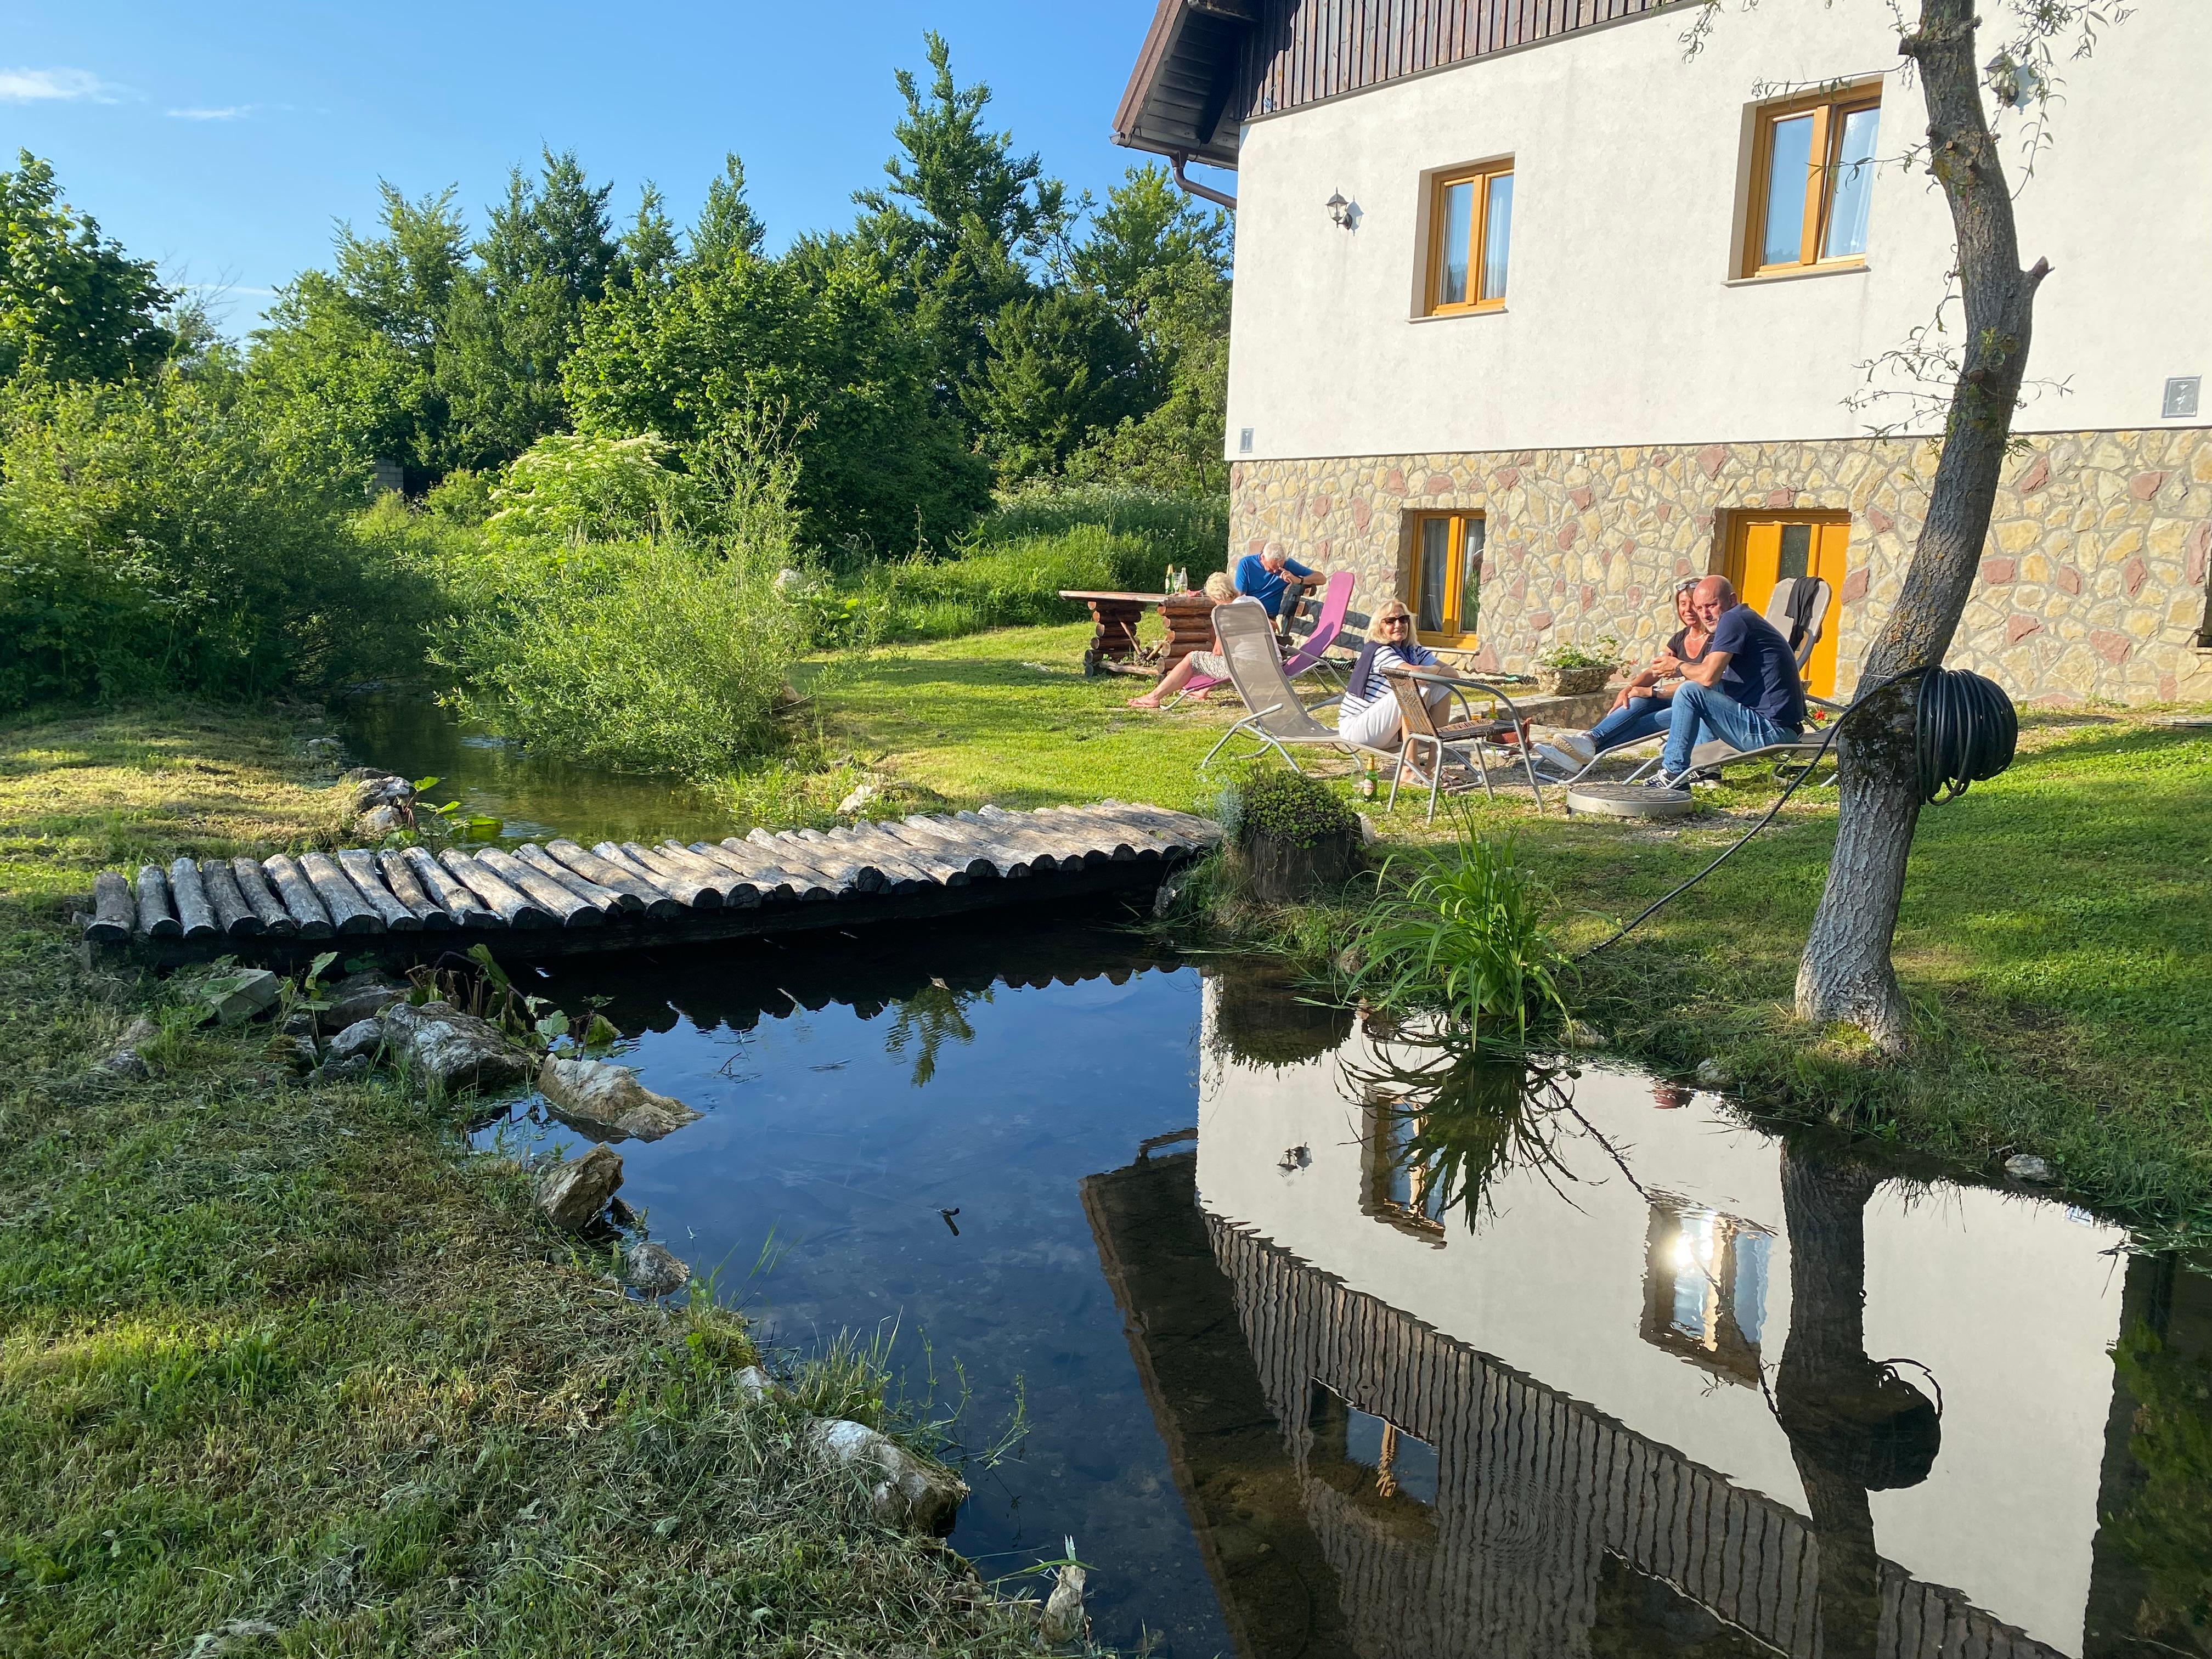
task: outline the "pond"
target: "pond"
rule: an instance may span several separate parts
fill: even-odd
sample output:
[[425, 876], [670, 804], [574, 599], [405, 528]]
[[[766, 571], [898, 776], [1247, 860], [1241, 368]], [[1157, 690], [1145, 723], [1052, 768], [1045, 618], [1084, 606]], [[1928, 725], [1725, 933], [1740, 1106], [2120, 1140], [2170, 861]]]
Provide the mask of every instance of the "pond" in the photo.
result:
[[413, 691], [389, 690], [356, 695], [332, 706], [351, 763], [381, 767], [414, 780], [434, 776], [439, 784], [425, 794], [429, 801], [459, 800], [465, 814], [498, 817], [504, 845], [567, 835], [589, 845], [601, 840], [656, 842], [672, 835], [689, 842], [744, 833], [748, 825], [703, 793], [669, 779], [623, 775], [541, 755]]
[[[1091, 1567], [1096, 1638], [1177, 1657], [1634, 1653], [2009, 1656], [2204, 1653], [2212, 1558], [2212, 1283], [2091, 1216], [2027, 1193], [1955, 1184], [1837, 1144], [1771, 1136], [1707, 1095], [1613, 1068], [1528, 1072], [1304, 1002], [1265, 980], [1159, 957], [1100, 915], [1032, 927], [916, 927], [551, 967], [538, 988], [574, 1013], [601, 998], [644, 1082], [706, 1115], [661, 1142], [624, 1142], [625, 1199], [787, 1358], [857, 1332], [977, 1455], [1019, 1431], [1010, 1455], [977, 1458], [952, 1542], [994, 1578], [1075, 1547]], [[515, 1146], [582, 1139], [528, 1101], [482, 1137]]]

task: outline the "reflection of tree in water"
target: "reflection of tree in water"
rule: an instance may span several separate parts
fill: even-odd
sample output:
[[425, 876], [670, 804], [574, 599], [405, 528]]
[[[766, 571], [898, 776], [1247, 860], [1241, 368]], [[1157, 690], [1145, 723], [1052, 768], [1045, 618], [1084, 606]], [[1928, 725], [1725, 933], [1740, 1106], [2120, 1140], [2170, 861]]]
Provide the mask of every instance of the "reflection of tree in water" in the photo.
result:
[[2114, 1352], [2118, 1382], [2134, 1405], [2126, 1447], [2134, 1464], [2135, 1489], [2116, 1512], [2103, 1517], [2110, 1542], [2124, 1559], [2125, 1576], [2133, 1588], [2132, 1635], [2148, 1648], [2212, 1654], [2212, 1353], [2197, 1353], [2138, 1322], [2124, 1334]]
[[1353, 1017], [1350, 1008], [1321, 1000], [1301, 988], [1295, 972], [1274, 960], [1224, 957], [1212, 974], [1216, 988], [1213, 1027], [1216, 1045], [1240, 1064], [1279, 1068], [1306, 1063], [1334, 1052], [1350, 1036]]
[[1597, 1133], [1573, 1107], [1569, 1081], [1576, 1073], [1471, 1042], [1463, 1035], [1400, 1030], [1374, 1046], [1372, 1065], [1344, 1065], [1345, 1077], [1364, 1107], [1363, 1139], [1367, 1179], [1364, 1208], [1413, 1231], [1441, 1235], [1445, 1216], [1462, 1210], [1470, 1231], [1487, 1214], [1492, 1183], [1510, 1170], [1532, 1168], [1555, 1188], [1577, 1179], [1559, 1158], [1557, 1142], [1565, 1129]]
[[926, 1086], [933, 1078], [939, 1050], [948, 1038], [963, 1045], [972, 1042], [976, 1033], [966, 1013], [969, 1006], [993, 1001], [991, 988], [967, 992], [952, 988], [943, 979], [933, 977], [927, 987], [894, 1003], [895, 1017], [884, 1040], [887, 1053], [903, 1058], [912, 1048], [915, 1056], [910, 1079], [914, 1087]]
[[1893, 1362], [1873, 1360], [1864, 1352], [1865, 1206], [1882, 1177], [1847, 1158], [1823, 1158], [1786, 1146], [1783, 1157], [1783, 1190], [1790, 1254], [1791, 1305], [1790, 1332], [1776, 1379], [1775, 1407], [1798, 1469], [1819, 1545], [1819, 1602], [1823, 1659], [1873, 1659], [1881, 1618], [1880, 1571], [1869, 1492], [1916, 1486], [1927, 1478], [1942, 1442], [1939, 1409], [1919, 1389], [1897, 1374]]

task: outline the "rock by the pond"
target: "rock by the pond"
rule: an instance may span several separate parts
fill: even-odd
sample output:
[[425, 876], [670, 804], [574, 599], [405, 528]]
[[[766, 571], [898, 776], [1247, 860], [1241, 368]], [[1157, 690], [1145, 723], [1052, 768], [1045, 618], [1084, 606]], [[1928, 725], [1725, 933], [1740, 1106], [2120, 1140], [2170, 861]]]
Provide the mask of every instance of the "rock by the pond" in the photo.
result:
[[750, 1403], [757, 1404], [773, 1396], [776, 1390], [773, 1381], [763, 1368], [755, 1365], [745, 1367], [736, 1374], [734, 1380], [739, 1390]]
[[352, 801], [356, 812], [364, 812], [380, 805], [411, 802], [416, 793], [413, 785], [404, 778], [390, 774], [376, 774], [359, 778], [355, 781]]
[[358, 829], [365, 835], [378, 836], [387, 836], [408, 826], [410, 820], [393, 805], [380, 805], [360, 815], [357, 823]]
[[276, 1040], [270, 1051], [273, 1056], [286, 1064], [295, 1073], [304, 1074], [314, 1072], [320, 1060], [313, 1038], [308, 1036], [284, 1035]]
[[576, 1127], [616, 1139], [629, 1137], [653, 1141], [701, 1117], [678, 1100], [644, 1089], [631, 1069], [604, 1061], [548, 1056], [538, 1069], [537, 1084], [557, 1116]]
[[2016, 1180], [2046, 1184], [2055, 1180], [2055, 1174], [2048, 1162], [2040, 1157], [2030, 1154], [2018, 1154], [2007, 1158], [2004, 1166], [2006, 1173]]
[[817, 1455], [831, 1465], [858, 1471], [869, 1480], [872, 1507], [878, 1519], [937, 1534], [947, 1530], [969, 1490], [966, 1483], [940, 1466], [918, 1456], [881, 1433], [856, 1422], [842, 1419], [817, 1419], [810, 1425], [807, 1438]]
[[283, 981], [275, 973], [251, 968], [224, 975], [203, 981], [198, 991], [222, 1024], [239, 1024], [273, 1006], [279, 999]]
[[605, 1146], [595, 1146], [582, 1158], [558, 1164], [542, 1172], [536, 1199], [540, 1211], [556, 1226], [571, 1232], [582, 1232], [600, 1216], [623, 1178], [621, 1157]]
[[116, 1048], [97, 1064], [96, 1069], [111, 1076], [131, 1080], [144, 1080], [151, 1077], [151, 1067], [139, 1051], [141, 1046], [156, 1035], [156, 1027], [147, 1018], [141, 1017], [135, 1019], [122, 1035]]
[[682, 1290], [691, 1279], [691, 1269], [661, 1244], [648, 1242], [635, 1244], [623, 1253], [622, 1282], [651, 1297], [666, 1297]]
[[1071, 1564], [1058, 1569], [1054, 1586], [1044, 1607], [1039, 1629], [1044, 1641], [1055, 1645], [1076, 1640], [1085, 1629], [1084, 1600], [1086, 1571], [1081, 1565]]
[[529, 1053], [488, 1023], [438, 1000], [415, 1007], [399, 1000], [385, 1010], [382, 1024], [389, 1051], [432, 1087], [449, 1093], [471, 1088], [482, 1090], [521, 1082], [530, 1076], [533, 1065]]
[[860, 813], [882, 793], [882, 787], [878, 781], [864, 781], [854, 788], [840, 803], [836, 810], [840, 815], [849, 816]]
[[357, 1054], [345, 1060], [329, 1061], [315, 1067], [307, 1076], [310, 1082], [328, 1082], [356, 1080], [368, 1077], [373, 1072], [373, 1061], [368, 1054]]
[[302, 1010], [287, 1015], [279, 1029], [285, 1036], [313, 1038], [317, 1034], [317, 1024], [313, 1012]]
[[1564, 1037], [1566, 1046], [1571, 1048], [1586, 1050], [1597, 1048], [1602, 1046], [1602, 1035], [1595, 1027], [1578, 1019], [1569, 1019], [1565, 1030]]
[[1695, 1072], [1695, 1080], [1699, 1087], [1709, 1090], [1715, 1090], [1726, 1087], [1732, 1079], [1726, 1067], [1715, 1059], [1709, 1058], [1699, 1062]]
[[407, 987], [374, 969], [366, 969], [341, 980], [325, 989], [325, 1000], [330, 1005], [321, 1011], [321, 1025], [326, 1030], [340, 1030], [361, 1020], [379, 1016], [397, 1003], [404, 1002], [410, 993]]
[[331, 1063], [343, 1062], [357, 1055], [373, 1060], [386, 1041], [382, 1023], [374, 1018], [364, 1018], [344, 1027], [329, 1042], [325, 1058]]

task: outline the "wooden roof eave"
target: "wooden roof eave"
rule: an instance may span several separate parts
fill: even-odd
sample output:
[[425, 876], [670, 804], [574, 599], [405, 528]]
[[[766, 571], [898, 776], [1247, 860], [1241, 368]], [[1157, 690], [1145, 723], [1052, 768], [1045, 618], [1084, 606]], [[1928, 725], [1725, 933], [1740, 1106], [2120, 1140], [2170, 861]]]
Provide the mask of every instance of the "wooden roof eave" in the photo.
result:
[[1116, 144], [1230, 169], [1236, 167], [1237, 150], [1234, 131], [1224, 136], [1218, 130], [1227, 105], [1227, 83], [1237, 70], [1233, 53], [1224, 52], [1222, 33], [1198, 21], [1243, 24], [1257, 21], [1256, 0], [1160, 0], [1115, 117], [1113, 137]]

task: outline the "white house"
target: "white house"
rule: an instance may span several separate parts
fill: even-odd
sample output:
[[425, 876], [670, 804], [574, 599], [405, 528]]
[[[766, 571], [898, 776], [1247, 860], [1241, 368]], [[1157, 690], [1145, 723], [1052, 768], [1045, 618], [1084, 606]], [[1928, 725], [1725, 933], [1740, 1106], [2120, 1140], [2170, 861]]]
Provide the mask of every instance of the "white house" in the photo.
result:
[[[1935, 465], [1934, 416], [1901, 399], [1855, 408], [1851, 400], [1940, 309], [1953, 252], [1948, 209], [1924, 169], [1900, 160], [1927, 126], [1920, 88], [1904, 72], [1887, 0], [1779, 0], [1721, 9], [1700, 51], [1684, 45], [1696, 7], [1645, 0], [1162, 0], [1115, 125], [1121, 143], [1237, 172], [1237, 275], [1227, 420], [1235, 550], [1274, 539], [1310, 566], [1358, 569], [1364, 599], [1393, 588], [1416, 605], [1425, 639], [1479, 649], [1486, 665], [1520, 667], [1547, 644], [1613, 635], [1639, 647], [1672, 630], [1667, 599], [1680, 576], [1723, 570], [1759, 604], [1778, 574], [1826, 576], [1840, 601], [1813, 673], [1816, 690], [1848, 690], [1909, 561]], [[2212, 4], [2153, 0], [2059, 70], [2049, 143], [2024, 176], [2020, 115], [2003, 117], [2025, 259], [2047, 257], [2017, 455], [2008, 466], [1980, 577], [1949, 661], [1990, 674], [2024, 700], [2212, 698], [2206, 586], [2212, 536], [2212, 405], [2198, 392], [2212, 365], [2212, 141], [2199, 109]]]

